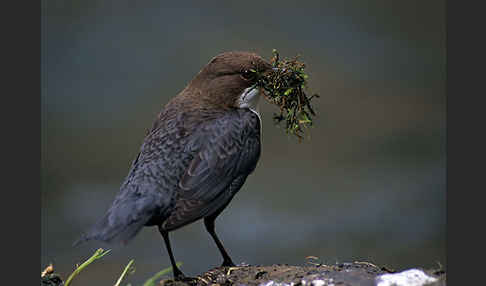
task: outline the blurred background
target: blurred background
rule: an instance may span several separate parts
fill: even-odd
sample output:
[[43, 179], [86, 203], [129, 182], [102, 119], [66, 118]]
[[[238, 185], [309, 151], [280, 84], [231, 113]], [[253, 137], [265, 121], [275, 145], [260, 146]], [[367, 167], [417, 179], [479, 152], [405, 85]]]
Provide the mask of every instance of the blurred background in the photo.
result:
[[[184, 88], [191, 78], [215, 55], [229, 50], [249, 50], [269, 59], [273, 48], [278, 49], [282, 57], [292, 57], [298, 54], [307, 65], [310, 92], [321, 95], [314, 103], [318, 114], [308, 140], [301, 143], [274, 126], [271, 115], [278, 109], [262, 100], [263, 128], [262, 155], [256, 170], [216, 222], [216, 229], [235, 263], [304, 265], [306, 256], [318, 256], [323, 263], [366, 261], [398, 270], [414, 267], [446, 267], [446, 50], [445, 1], [245, 1], [241, 2], [179, 1], [42, 1], [42, 64], [41, 259], [40, 270], [51, 263], [64, 278], [99, 247], [113, 249], [110, 254], [89, 267], [76, 279], [77, 285], [112, 285], [130, 259], [135, 259], [136, 273], [127, 280], [135, 286], [170, 264], [163, 242], [156, 228], [146, 228], [127, 246], [112, 246], [93, 241], [73, 249], [71, 243], [106, 211], [121, 185], [149, 127], [165, 103]], [[196, 275], [221, 264], [221, 255], [200, 221], [172, 233], [171, 238], [176, 260], [183, 262], [182, 269], [187, 275]]]

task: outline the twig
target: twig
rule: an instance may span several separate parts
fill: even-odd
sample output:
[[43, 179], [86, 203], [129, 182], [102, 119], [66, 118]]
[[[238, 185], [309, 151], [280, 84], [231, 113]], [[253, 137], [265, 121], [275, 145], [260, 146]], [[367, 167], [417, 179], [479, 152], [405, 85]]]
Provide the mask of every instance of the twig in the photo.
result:
[[54, 269], [53, 270], [53, 265], [51, 264], [48, 266], [47, 266], [41, 274], [41, 277], [43, 277], [47, 275], [48, 274], [49, 274], [53, 273]]

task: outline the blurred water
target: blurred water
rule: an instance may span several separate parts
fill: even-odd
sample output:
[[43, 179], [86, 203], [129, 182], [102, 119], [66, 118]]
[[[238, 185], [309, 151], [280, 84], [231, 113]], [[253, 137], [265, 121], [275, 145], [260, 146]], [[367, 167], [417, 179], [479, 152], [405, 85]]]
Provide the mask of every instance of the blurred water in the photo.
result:
[[[263, 151], [257, 169], [216, 223], [217, 230], [235, 262], [304, 264], [307, 255], [319, 256], [325, 263], [364, 260], [400, 269], [411, 267], [435, 267], [446, 264], [445, 235], [446, 226], [445, 203], [446, 198], [445, 43], [444, 3], [440, 1], [417, 2], [359, 1], [248, 1], [233, 4], [202, 2], [188, 6], [184, 3], [91, 1], [43, 1], [42, 56], [41, 269], [51, 262], [65, 278], [77, 263], [86, 258], [98, 247], [113, 248], [113, 252], [90, 267], [76, 280], [79, 284], [104, 285], [114, 282], [128, 261], [134, 257], [137, 271], [129, 280], [138, 283], [170, 264], [162, 240], [155, 228], [146, 228], [126, 247], [114, 247], [92, 242], [73, 249], [71, 243], [102, 215], [113, 199], [157, 112], [216, 54], [229, 50], [253, 50], [268, 58], [275, 47], [286, 57], [301, 53], [308, 66], [310, 89], [322, 96], [316, 102], [317, 119], [309, 140], [300, 144], [273, 126], [271, 115], [277, 109], [265, 103], [260, 107], [263, 114]], [[220, 264], [219, 252], [199, 221], [171, 234], [176, 259], [183, 262], [182, 271], [192, 276]]]
[[[318, 256], [326, 263], [360, 260], [372, 261], [400, 268], [409, 265], [437, 266], [436, 262], [444, 263], [445, 227], [444, 211], [445, 199], [442, 191], [445, 185], [430, 178], [443, 176], [443, 169], [439, 165], [409, 172], [414, 175], [404, 175], [398, 170], [391, 170], [386, 174], [369, 171], [355, 177], [350, 187], [358, 190], [352, 194], [329, 192], [317, 184], [308, 184], [302, 189], [285, 180], [276, 179], [271, 185], [267, 185], [254, 174], [229, 207], [217, 221], [217, 229], [235, 261], [256, 264], [285, 263], [292, 264], [303, 264], [307, 255]], [[42, 245], [45, 254], [42, 258], [43, 262], [53, 261], [61, 273], [68, 273], [71, 265], [98, 247], [112, 247], [95, 242], [73, 249], [69, 246], [79, 233], [100, 217], [111, 201], [115, 185], [88, 185], [72, 186], [56, 204], [58, 208], [43, 209]], [[129, 259], [134, 258], [138, 267], [137, 277], [141, 281], [169, 263], [161, 238], [155, 228], [147, 228], [126, 247], [115, 247], [110, 256], [96, 267], [110, 268], [114, 273], [96, 279], [108, 279], [115, 276]], [[200, 222], [177, 231], [172, 236], [174, 250], [178, 260], [184, 262], [183, 269], [189, 274], [197, 274], [219, 264], [221, 259], [218, 252]], [[342, 188], [344, 177], [334, 176], [327, 188]], [[291, 209], [279, 209], [278, 205], [285, 205], [289, 201], [296, 201]], [[95, 275], [87, 272], [83, 275], [87, 281]]]

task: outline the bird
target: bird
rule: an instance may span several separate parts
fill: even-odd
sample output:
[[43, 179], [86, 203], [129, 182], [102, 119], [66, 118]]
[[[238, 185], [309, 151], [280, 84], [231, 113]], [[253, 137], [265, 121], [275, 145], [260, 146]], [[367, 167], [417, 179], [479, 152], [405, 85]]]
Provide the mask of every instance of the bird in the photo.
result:
[[247, 177], [255, 170], [261, 153], [261, 117], [259, 111], [259, 99], [262, 92], [256, 85], [256, 71], [261, 74], [269, 73], [273, 69], [271, 64], [256, 53], [243, 51], [231, 51], [221, 53], [212, 58], [192, 79], [182, 91], [170, 99], [158, 114], [142, 143], [138, 154], [131, 164], [128, 173], [111, 205], [103, 216], [73, 244], [78, 245], [89, 240], [96, 240], [108, 243], [128, 243], [144, 227], [157, 227], [163, 239], [171, 263], [174, 279], [182, 280], [187, 278], [176, 265], [169, 238], [170, 232], [202, 219], [206, 229], [214, 241], [223, 259], [221, 267], [236, 266], [215, 232], [215, 220], [227, 206], [246, 181]]

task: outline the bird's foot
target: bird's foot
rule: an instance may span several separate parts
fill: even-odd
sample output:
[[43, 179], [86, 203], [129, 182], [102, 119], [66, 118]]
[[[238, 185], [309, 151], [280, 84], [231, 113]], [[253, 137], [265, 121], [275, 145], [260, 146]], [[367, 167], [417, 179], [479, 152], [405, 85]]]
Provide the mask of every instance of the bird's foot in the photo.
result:
[[235, 267], [236, 265], [230, 260], [224, 260], [221, 266], [222, 267]]
[[181, 271], [177, 269], [177, 271], [174, 271], [173, 275], [174, 277], [174, 281], [185, 281], [192, 280], [192, 278], [188, 277], [185, 276]]
[[180, 275], [176, 277], [175, 276], [173, 280], [179, 282], [183, 282], [188, 284], [193, 285], [193, 282], [198, 279], [197, 278], [189, 277], [182, 275], [182, 276]]

